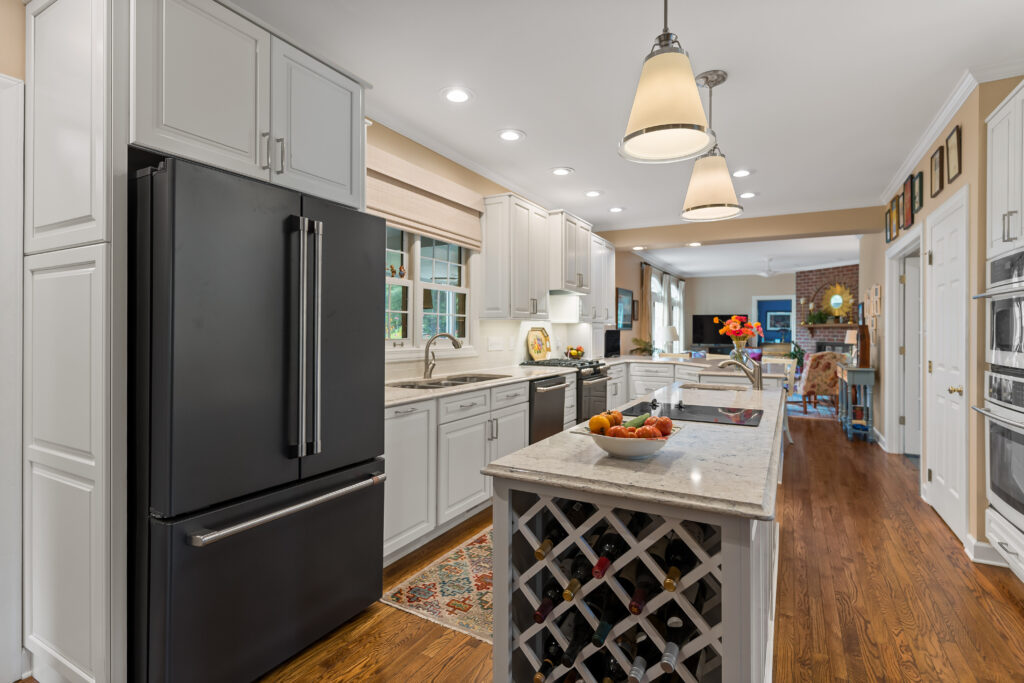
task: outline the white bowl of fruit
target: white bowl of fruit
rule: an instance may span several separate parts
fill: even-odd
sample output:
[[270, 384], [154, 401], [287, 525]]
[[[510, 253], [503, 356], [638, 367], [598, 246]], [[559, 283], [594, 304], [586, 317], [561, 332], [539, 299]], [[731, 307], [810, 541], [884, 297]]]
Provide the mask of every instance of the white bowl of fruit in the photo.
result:
[[600, 448], [613, 457], [636, 460], [651, 457], [665, 445], [670, 437], [681, 429], [667, 417], [652, 417], [649, 413], [624, 421], [621, 413], [616, 410], [592, 416], [587, 425], [581, 425], [581, 433], [588, 434]]

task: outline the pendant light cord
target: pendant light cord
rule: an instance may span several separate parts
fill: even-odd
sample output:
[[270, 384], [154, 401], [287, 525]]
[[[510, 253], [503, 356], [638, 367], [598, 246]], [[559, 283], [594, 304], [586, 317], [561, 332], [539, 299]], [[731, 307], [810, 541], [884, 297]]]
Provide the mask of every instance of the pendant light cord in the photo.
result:
[[663, 33], [669, 33], [668, 24], [668, 0], [664, 0], [664, 24]]

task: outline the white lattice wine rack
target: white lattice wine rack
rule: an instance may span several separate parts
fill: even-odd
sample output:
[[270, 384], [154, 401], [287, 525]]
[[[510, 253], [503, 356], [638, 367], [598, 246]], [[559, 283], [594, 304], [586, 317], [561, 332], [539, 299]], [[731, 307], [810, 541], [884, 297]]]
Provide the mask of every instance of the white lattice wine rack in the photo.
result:
[[[652, 617], [673, 600], [693, 625], [695, 635], [682, 646], [673, 672], [663, 672], [659, 656], [647, 662], [645, 681], [700, 683], [769, 680], [774, 604], [776, 530], [774, 522], [707, 513], [506, 480], [495, 479], [495, 608], [494, 681], [530, 682], [542, 664], [544, 642], [553, 637], [564, 652], [573, 634], [562, 631], [558, 624], [569, 610], [577, 610], [593, 630], [600, 622], [587, 603], [586, 596], [606, 586], [622, 604], [622, 614], [600, 648], [589, 641], [568, 668], [559, 661], [545, 681], [561, 681], [572, 668], [587, 683], [600, 683], [603, 662], [611, 655], [624, 673], [630, 670], [633, 658], [616, 642], [618, 637], [639, 627], [660, 654], [666, 647], [663, 624]], [[600, 555], [591, 544], [605, 530], [619, 534], [628, 549], [614, 561], [602, 579], [589, 578], [570, 602], [560, 598], [542, 623], [534, 623], [534, 611], [541, 605], [543, 585], [552, 579], [561, 587], [569, 585], [568, 557], [578, 551], [593, 565]], [[657, 590], [636, 616], [627, 611], [632, 596], [621, 584], [619, 574], [641, 563], [661, 586], [667, 573], [653, 551], [663, 549], [665, 540], [679, 538], [696, 557], [696, 565], [677, 581], [676, 591]], [[566, 533], [540, 561], [533, 556], [553, 519]], [[575, 526], [559, 506], [576, 500], [594, 506], [592, 514]], [[627, 525], [635, 513], [643, 513], [645, 522], [634, 537]], [[702, 585], [704, 601], [699, 612], [691, 601]]]

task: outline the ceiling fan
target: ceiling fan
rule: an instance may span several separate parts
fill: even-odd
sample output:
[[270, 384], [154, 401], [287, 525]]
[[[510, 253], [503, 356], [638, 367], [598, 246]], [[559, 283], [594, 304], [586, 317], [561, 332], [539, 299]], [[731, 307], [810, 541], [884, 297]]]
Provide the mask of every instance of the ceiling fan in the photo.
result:
[[780, 273], [778, 271], [774, 271], [771, 266], [771, 257], [769, 257], [764, 259], [765, 263], [765, 268], [759, 275], [766, 278]]

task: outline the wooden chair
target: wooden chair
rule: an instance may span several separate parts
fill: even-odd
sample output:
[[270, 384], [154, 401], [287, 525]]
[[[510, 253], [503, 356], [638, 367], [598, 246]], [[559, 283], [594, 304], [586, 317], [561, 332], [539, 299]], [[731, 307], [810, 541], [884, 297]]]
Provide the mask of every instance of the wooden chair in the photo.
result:
[[809, 397], [812, 401], [812, 405], [817, 408], [819, 396], [831, 398], [833, 408], [837, 408], [839, 385], [836, 366], [845, 359], [844, 354], [831, 351], [807, 354], [804, 359], [803, 373], [799, 381], [796, 392], [801, 395], [804, 413], [807, 414], [807, 403]]

